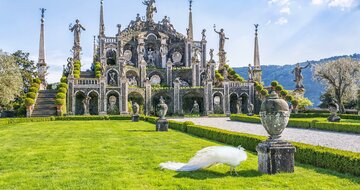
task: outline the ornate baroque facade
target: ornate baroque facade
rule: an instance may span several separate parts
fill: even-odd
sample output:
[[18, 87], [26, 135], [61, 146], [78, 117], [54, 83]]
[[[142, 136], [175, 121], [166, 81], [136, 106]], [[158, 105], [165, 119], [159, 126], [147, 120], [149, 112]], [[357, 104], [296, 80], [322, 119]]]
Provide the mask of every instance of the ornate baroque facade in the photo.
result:
[[[171, 23], [169, 18], [165, 16], [160, 22], [155, 22], [152, 17], [156, 11], [155, 0], [147, 0], [142, 3], [147, 7], [146, 16], [142, 18], [138, 13], [135, 19], [124, 29], [119, 24], [117, 36], [110, 37], [105, 35], [103, 1], [101, 2], [99, 35], [97, 43], [94, 42], [94, 63], [99, 62], [100, 72], [95, 69], [95, 63], [91, 71], [81, 72], [80, 78], [74, 78], [73, 68], [68, 68], [68, 83], [69, 87], [67, 99], [68, 114], [75, 115], [90, 114], [94, 115], [119, 114], [129, 114], [130, 101], [134, 101], [139, 104], [144, 114], [151, 115], [156, 113], [160, 97], [164, 98], [169, 108], [168, 115], [180, 115], [194, 112], [194, 105], [199, 107], [199, 112], [203, 115], [218, 113], [231, 114], [229, 113], [247, 112], [248, 105], [254, 104], [254, 85], [253, 81], [237, 82], [228, 80], [226, 76], [222, 82], [216, 81], [217, 64], [223, 66], [226, 61], [226, 53], [223, 47], [219, 47], [219, 62], [214, 61], [212, 49], [208, 60], [206, 35], [204, 30], [200, 41], [194, 40], [192, 21], [192, 9], [190, 5], [189, 24], [186, 35], [177, 32]], [[86, 29], [77, 22], [79, 31], [75, 35], [75, 40], [73, 50], [74, 54], [73, 61], [80, 60], [81, 51], [80, 42], [80, 31]], [[225, 42], [225, 34], [223, 40], [220, 44]], [[260, 66], [258, 58], [256, 63]]]

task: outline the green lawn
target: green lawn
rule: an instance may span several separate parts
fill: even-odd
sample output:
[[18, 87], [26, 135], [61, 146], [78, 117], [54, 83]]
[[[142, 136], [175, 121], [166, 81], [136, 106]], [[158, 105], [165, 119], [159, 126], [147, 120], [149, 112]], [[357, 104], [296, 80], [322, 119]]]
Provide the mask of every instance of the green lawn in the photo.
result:
[[272, 189], [360, 189], [360, 179], [355, 177], [309, 166], [297, 164], [295, 174], [263, 175], [257, 172], [257, 158], [255, 154], [248, 153], [249, 159], [237, 168], [240, 176], [232, 176], [228, 174], [229, 167], [220, 165], [201, 171], [186, 173], [179, 173], [171, 171], [162, 171], [158, 166], [161, 162], [170, 161], [179, 161], [186, 162], [199, 150], [208, 146], [218, 145], [218, 143], [193, 137], [179, 132], [171, 131], [167, 133], [156, 133], [154, 125], [142, 122], [138, 123], [133, 123], [125, 121], [56, 121], [58, 122], [28, 123], [0, 127], [0, 189], [147, 189]]

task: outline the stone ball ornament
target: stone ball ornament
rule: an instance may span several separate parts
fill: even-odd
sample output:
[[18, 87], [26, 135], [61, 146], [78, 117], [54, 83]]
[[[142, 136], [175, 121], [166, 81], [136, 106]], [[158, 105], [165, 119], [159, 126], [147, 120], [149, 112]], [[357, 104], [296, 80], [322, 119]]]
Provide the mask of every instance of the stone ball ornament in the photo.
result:
[[262, 124], [270, 136], [270, 139], [275, 140], [280, 138], [282, 133], [286, 127], [289, 121], [290, 116], [290, 112], [289, 107], [286, 101], [280, 98], [279, 98], [278, 94], [274, 91], [270, 94], [270, 96], [266, 98], [266, 100], [262, 103], [260, 113], [260, 117]]

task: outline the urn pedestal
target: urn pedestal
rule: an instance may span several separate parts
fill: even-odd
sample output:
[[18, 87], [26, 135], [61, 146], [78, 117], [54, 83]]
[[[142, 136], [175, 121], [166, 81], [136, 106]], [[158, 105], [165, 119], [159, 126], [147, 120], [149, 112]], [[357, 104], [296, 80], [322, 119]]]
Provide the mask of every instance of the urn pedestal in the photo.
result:
[[256, 148], [258, 155], [258, 168], [259, 172], [267, 174], [286, 173], [294, 173], [294, 154], [296, 150], [294, 146], [290, 143], [280, 139], [282, 133], [286, 127], [288, 123], [290, 117], [290, 113], [288, 105], [286, 101], [279, 98], [274, 90], [269, 97], [262, 104], [260, 113], [260, 117], [262, 124], [269, 135], [269, 139], [259, 144]]
[[132, 122], [139, 122], [139, 115], [138, 114], [134, 114], [133, 116], [132, 114]]
[[157, 119], [156, 126], [156, 131], [161, 132], [167, 132], [168, 130], [169, 125], [167, 120], [165, 119], [159, 119], [158, 121]]
[[285, 141], [277, 140], [269, 140], [259, 144], [256, 148], [256, 149], [258, 153], [258, 170], [262, 173], [268, 174], [285, 173], [293, 173], [294, 171], [294, 154], [296, 150], [294, 146], [291, 144]]

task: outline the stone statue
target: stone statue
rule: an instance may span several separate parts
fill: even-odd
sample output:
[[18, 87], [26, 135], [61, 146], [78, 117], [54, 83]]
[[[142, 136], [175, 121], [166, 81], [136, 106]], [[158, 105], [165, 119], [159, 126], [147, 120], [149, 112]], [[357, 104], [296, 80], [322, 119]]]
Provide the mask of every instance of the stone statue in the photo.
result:
[[108, 102], [108, 113], [111, 114], [116, 114], [118, 112], [118, 108], [116, 104], [117, 102], [117, 98], [114, 96], [110, 96], [108, 100], [109, 104]]
[[67, 66], [69, 76], [73, 76], [74, 68], [74, 63], [72, 58], [70, 56], [67, 60], [68, 63]]
[[214, 49], [210, 49], [210, 61], [213, 61], [214, 59], [213, 60], [214, 56]]
[[224, 29], [222, 29], [219, 31], [216, 30], [216, 25], [214, 25], [214, 30], [218, 35], [219, 33], [219, 39], [220, 37], [219, 42], [219, 50], [220, 52], [224, 52], [225, 51], [224, 46], [225, 48], [225, 40], [229, 40], [229, 38], [227, 38], [225, 34]]
[[155, 52], [151, 49], [149, 49], [148, 52], [148, 61], [150, 66], [155, 66], [155, 57], [154, 56]]
[[117, 25], [118, 29], [118, 37], [121, 33], [121, 29], [122, 25], [120, 24]]
[[167, 113], [168, 109], [168, 107], [165, 102], [164, 98], [161, 95], [160, 99], [160, 103], [158, 105], [159, 110], [158, 112], [159, 118], [160, 120], [164, 120], [166, 119], [165, 117]]
[[190, 29], [188, 28], [186, 30], [187, 32], [187, 36], [189, 40], [190, 34]]
[[253, 80], [254, 72], [254, 71], [251, 64], [249, 64], [248, 71], [248, 80], [251, 81]]
[[296, 83], [296, 89], [304, 89], [303, 83], [303, 79], [302, 70], [305, 69], [310, 66], [310, 63], [308, 63], [308, 65], [304, 67], [301, 67], [299, 63], [298, 62], [295, 68], [292, 72], [294, 75], [295, 73], [295, 78], [294, 82]]
[[171, 31], [175, 31], [174, 27], [170, 22], [170, 20], [168, 16], [164, 16], [163, 20], [161, 22], [165, 28], [167, 30]]
[[139, 104], [138, 104], [135, 102], [133, 102], [132, 105], [133, 114], [136, 115], [140, 114], [139, 113], [139, 108], [140, 108]]
[[237, 114], [242, 114], [242, 98], [240, 97], [237, 101], [237, 106], [236, 104], [237, 108]]
[[193, 107], [191, 111], [191, 114], [199, 114], [200, 112], [199, 105], [195, 99]]
[[228, 80], [228, 72], [227, 68], [224, 68], [223, 70], [223, 74], [224, 80]]
[[202, 32], [202, 41], [206, 41], [206, 29], [203, 29]]
[[337, 104], [336, 100], [332, 99], [332, 100], [329, 104], [329, 110], [331, 114], [329, 118], [328, 116], [328, 121], [331, 122], [340, 122], [341, 120], [341, 119], [337, 114], [339, 110], [339, 107], [340, 109], [338, 102]]
[[89, 108], [91, 97], [87, 97], [81, 102], [83, 103], [84, 111], [84, 115], [89, 115]]
[[129, 83], [129, 86], [137, 86], [138, 84], [135, 76], [131, 77], [128, 79]]
[[254, 105], [250, 102], [252, 101], [248, 100], [248, 114], [246, 115], [251, 116], [255, 115], [254, 114]]
[[147, 20], [147, 22], [151, 22], [152, 23], [154, 22], [153, 18], [154, 14], [154, 12], [157, 13], [157, 9], [155, 4], [155, 0], [146, 0], [142, 2], [144, 3], [143, 4], [147, 6], [146, 16]]
[[87, 30], [81, 25], [79, 20], [77, 18], [76, 23], [73, 27], [71, 23], [69, 26], [69, 30], [74, 33], [74, 46], [76, 47], [80, 47], [80, 41], [81, 33], [82, 29], [83, 31]]

